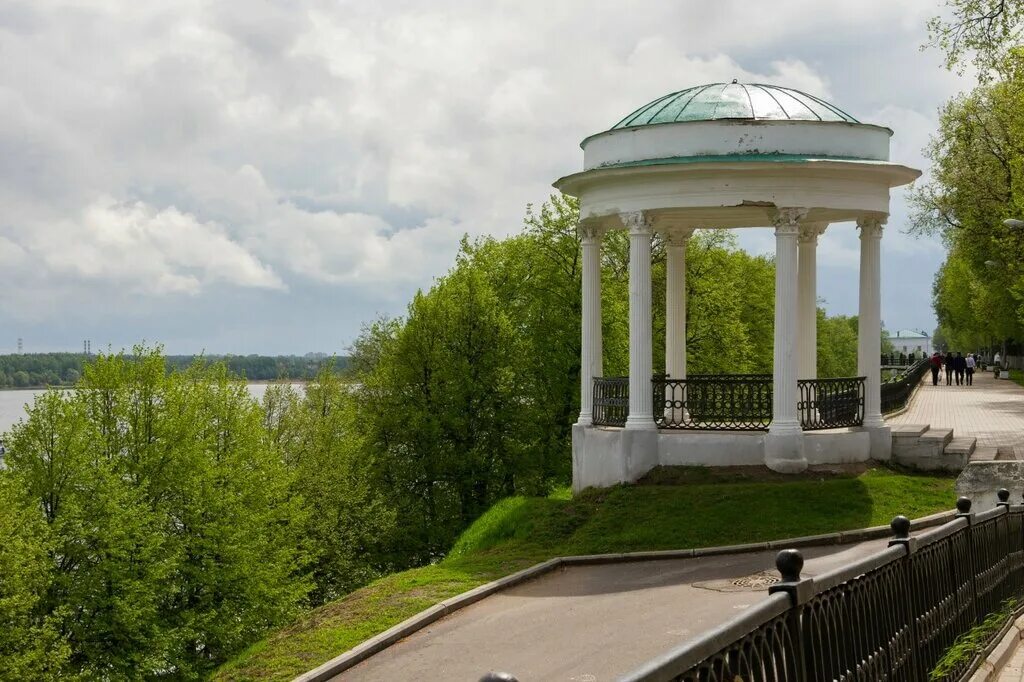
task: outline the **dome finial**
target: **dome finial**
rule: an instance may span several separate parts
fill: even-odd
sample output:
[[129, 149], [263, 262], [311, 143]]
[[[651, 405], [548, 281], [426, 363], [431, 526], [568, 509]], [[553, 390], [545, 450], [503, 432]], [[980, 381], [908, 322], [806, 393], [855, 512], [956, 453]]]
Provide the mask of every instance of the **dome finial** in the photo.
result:
[[736, 84], [738, 83], [738, 79], [735, 78], [731, 80], [732, 84]]

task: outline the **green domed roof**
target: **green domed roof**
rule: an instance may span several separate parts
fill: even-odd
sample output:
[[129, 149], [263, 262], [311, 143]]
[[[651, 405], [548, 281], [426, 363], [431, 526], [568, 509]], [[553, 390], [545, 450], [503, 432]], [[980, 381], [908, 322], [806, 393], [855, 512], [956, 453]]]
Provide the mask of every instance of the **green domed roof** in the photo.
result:
[[664, 123], [729, 119], [750, 120], [799, 120], [859, 123], [856, 119], [828, 102], [800, 91], [771, 85], [738, 83], [734, 79], [733, 83], [718, 83], [693, 87], [666, 95], [638, 109], [613, 126], [611, 130]]

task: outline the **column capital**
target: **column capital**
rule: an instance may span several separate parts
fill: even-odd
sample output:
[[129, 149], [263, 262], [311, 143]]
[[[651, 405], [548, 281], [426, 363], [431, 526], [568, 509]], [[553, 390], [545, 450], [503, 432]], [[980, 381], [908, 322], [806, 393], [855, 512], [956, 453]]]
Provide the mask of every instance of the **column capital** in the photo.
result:
[[694, 228], [667, 228], [659, 231], [663, 236], [665, 241], [669, 246], [678, 247], [685, 247], [694, 231]]
[[799, 231], [799, 223], [809, 213], [809, 208], [795, 207], [784, 207], [777, 209], [772, 219], [772, 223], [775, 228], [776, 235], [797, 235]]
[[877, 238], [881, 239], [885, 223], [888, 217], [884, 215], [866, 215], [857, 219], [857, 225], [860, 231], [860, 237], [862, 240], [865, 236]]
[[829, 223], [818, 223], [801, 223], [799, 226], [799, 241], [802, 243], [812, 243], [816, 244], [820, 235], [824, 232]]
[[607, 231], [606, 227], [600, 225], [580, 223], [577, 226], [577, 234], [583, 243], [592, 243], [600, 241]]
[[629, 230], [630, 234], [644, 234], [649, 235], [653, 234], [653, 218], [648, 212], [642, 211], [635, 211], [633, 212], [627, 212], [619, 214], [620, 219], [625, 227]]

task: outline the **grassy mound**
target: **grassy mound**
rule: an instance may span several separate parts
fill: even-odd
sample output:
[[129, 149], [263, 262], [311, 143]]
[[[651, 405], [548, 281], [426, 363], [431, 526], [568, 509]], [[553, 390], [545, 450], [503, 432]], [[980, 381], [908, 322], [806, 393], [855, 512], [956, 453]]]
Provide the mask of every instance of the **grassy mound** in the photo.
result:
[[287, 680], [324, 662], [441, 600], [554, 556], [597, 553], [690, 548], [761, 541], [887, 524], [898, 513], [914, 518], [951, 508], [954, 497], [953, 478], [913, 475], [877, 468], [856, 475], [806, 476], [798, 480], [700, 470], [673, 473], [673, 485], [658, 485], [659, 479], [650, 479], [647, 484], [587, 492], [573, 500], [566, 489], [545, 498], [514, 497], [500, 501], [466, 530], [447, 557], [440, 563], [387, 576], [341, 599], [310, 612], [304, 619], [256, 644], [217, 671], [217, 680]]

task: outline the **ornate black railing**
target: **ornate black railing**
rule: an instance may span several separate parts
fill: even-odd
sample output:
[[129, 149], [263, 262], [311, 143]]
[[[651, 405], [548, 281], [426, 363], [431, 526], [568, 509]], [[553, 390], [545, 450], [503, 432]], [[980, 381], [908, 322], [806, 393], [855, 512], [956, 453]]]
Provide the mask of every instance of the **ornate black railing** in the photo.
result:
[[[780, 552], [776, 562], [783, 581], [771, 587], [769, 598], [731, 621], [659, 657], [622, 679], [631, 681], [672, 680], [683, 682], [784, 682], [925, 680], [957, 638], [999, 609], [1006, 600], [1024, 598], [1024, 506], [1008, 506], [1009, 493], [1001, 490], [999, 507], [976, 515], [970, 513], [970, 500], [960, 498], [956, 519], [911, 539], [909, 520], [897, 516], [891, 524], [895, 535], [887, 549], [814, 578], [800, 578], [804, 558], [795, 549]], [[978, 663], [966, 659], [943, 679], [960, 680]]]
[[673, 429], [725, 430], [766, 430], [770, 424], [772, 417], [772, 377], [768, 375], [743, 375], [711, 376], [691, 375], [685, 379], [655, 378], [653, 382], [655, 413], [655, 420], [660, 428]]
[[[659, 428], [685, 430], [761, 431], [768, 428], [772, 420], [772, 376], [763, 374], [741, 375], [692, 375], [684, 379], [672, 379], [663, 375], [652, 379], [654, 419]], [[865, 386], [863, 377], [835, 379], [800, 380], [798, 409], [803, 429], [812, 430], [858, 426], [863, 423]], [[620, 427], [625, 425], [629, 412], [629, 377], [602, 377], [593, 379], [593, 425]]]
[[593, 382], [593, 424], [601, 426], [624, 426], [629, 413], [629, 377], [594, 377]]
[[920, 360], [896, 376], [881, 384], [881, 410], [883, 414], [895, 411], [902, 408], [906, 405], [922, 378], [929, 371], [929, 360]]
[[863, 425], [865, 389], [865, 376], [854, 378], [839, 378], [804, 380], [798, 380], [798, 412], [803, 430], [815, 430], [859, 426]]

